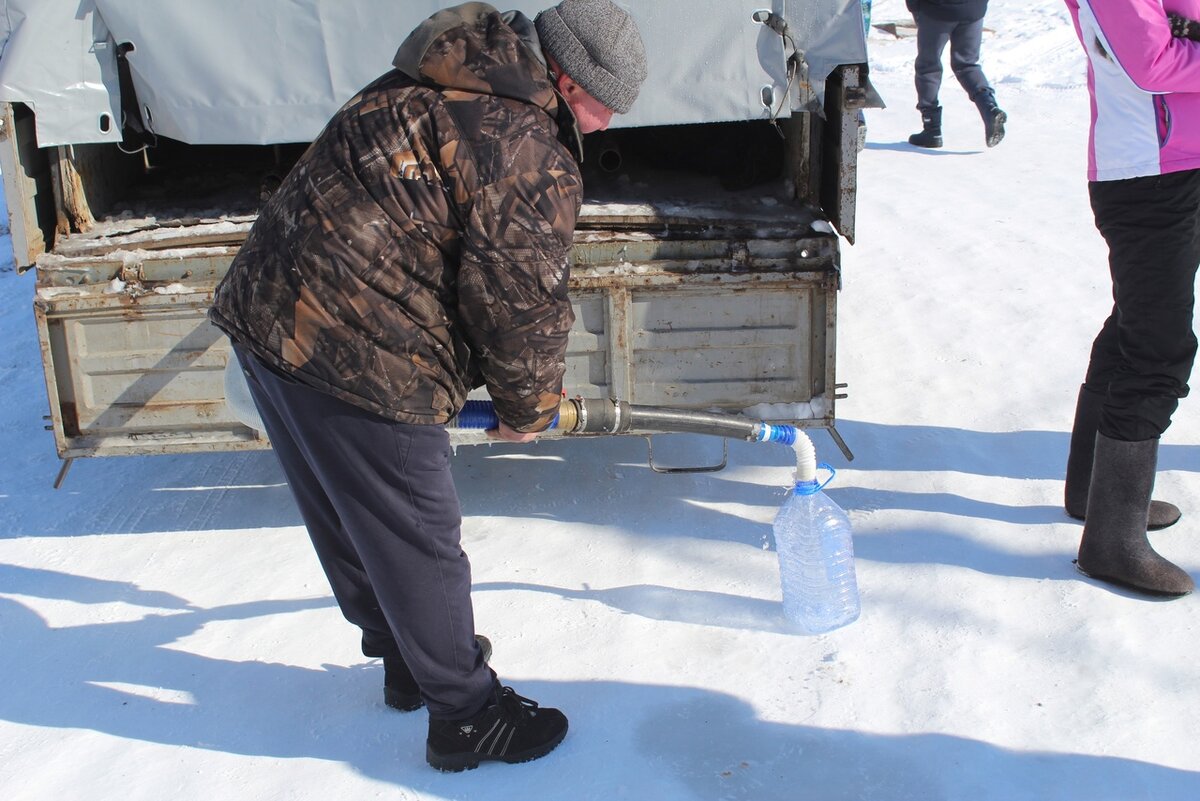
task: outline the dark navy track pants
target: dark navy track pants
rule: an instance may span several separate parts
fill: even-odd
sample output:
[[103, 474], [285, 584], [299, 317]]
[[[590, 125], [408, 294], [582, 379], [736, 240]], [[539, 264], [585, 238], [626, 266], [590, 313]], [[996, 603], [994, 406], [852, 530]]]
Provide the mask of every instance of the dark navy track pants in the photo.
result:
[[983, 19], [970, 22], [958, 22], [935, 19], [924, 13], [917, 21], [917, 54], [914, 66], [918, 110], [924, 112], [937, 108], [943, 73], [942, 60], [945, 47], [949, 42], [951, 49], [951, 69], [970, 99], [974, 100], [981, 91], [988, 89], [989, 85], [979, 64], [983, 24]]
[[460, 544], [461, 511], [450, 468], [449, 436], [443, 426], [411, 425], [391, 421], [305, 385], [273, 369], [242, 348], [234, 346], [247, 382], [335, 597], [345, 618], [362, 630], [363, 654], [374, 657], [401, 655], [417, 680], [432, 717], [461, 718], [477, 712], [489, 696], [494, 680], [475, 641], [469, 561]]

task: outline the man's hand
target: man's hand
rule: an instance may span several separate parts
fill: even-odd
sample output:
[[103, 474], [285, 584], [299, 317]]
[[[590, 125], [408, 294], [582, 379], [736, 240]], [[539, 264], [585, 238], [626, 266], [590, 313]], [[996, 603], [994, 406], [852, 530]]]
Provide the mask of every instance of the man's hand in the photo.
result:
[[487, 437], [495, 440], [516, 443], [527, 443], [536, 439], [539, 432], [527, 433], [518, 432], [511, 428], [504, 422], [500, 421], [497, 429], [486, 430]]
[[1186, 38], [1195, 41], [1200, 41], [1200, 22], [1195, 21], [1177, 14], [1171, 13], [1167, 17], [1170, 23], [1172, 35], [1178, 38]]

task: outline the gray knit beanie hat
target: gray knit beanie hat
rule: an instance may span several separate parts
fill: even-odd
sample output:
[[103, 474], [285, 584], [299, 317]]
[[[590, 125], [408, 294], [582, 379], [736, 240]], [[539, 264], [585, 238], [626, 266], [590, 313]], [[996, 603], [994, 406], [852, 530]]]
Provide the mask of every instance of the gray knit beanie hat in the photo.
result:
[[635, 23], [629, 14], [609, 0], [563, 0], [559, 4], [536, 15], [535, 24], [541, 45], [558, 63], [566, 74], [593, 97], [615, 112], [623, 114], [629, 111], [647, 74], [645, 50]]

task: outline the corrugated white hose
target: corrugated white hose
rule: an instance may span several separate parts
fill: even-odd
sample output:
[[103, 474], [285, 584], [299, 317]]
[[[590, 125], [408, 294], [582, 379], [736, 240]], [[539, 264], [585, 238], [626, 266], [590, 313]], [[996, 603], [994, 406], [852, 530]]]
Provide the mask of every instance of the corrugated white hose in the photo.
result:
[[816, 481], [816, 475], [817, 465], [815, 448], [811, 440], [803, 431], [797, 430], [795, 440], [792, 446], [796, 456], [796, 468], [795, 479], [797, 483], [812, 482]]

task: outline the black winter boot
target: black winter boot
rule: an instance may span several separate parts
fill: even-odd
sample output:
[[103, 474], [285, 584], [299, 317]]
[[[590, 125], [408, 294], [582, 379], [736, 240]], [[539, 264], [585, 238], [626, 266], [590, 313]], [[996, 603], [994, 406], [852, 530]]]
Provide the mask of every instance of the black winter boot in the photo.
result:
[[910, 136], [908, 140], [910, 144], [925, 148], [939, 148], [943, 146], [943, 142], [941, 129], [942, 107], [938, 107], [922, 112], [923, 131]]
[[977, 93], [973, 99], [979, 110], [985, 126], [985, 138], [987, 147], [991, 148], [999, 144], [1004, 137], [1005, 133], [1004, 125], [1007, 120], [1007, 114], [998, 107], [993, 91], [990, 87]]
[[486, 706], [472, 717], [461, 720], [446, 720], [430, 718], [427, 743], [427, 763], [441, 771], [456, 772], [477, 767], [481, 761], [526, 762], [548, 754], [564, 739], [568, 728], [567, 718], [557, 709], [539, 707], [537, 703], [520, 696], [510, 687], [503, 687], [496, 681], [491, 698]]
[[[400, 711], [413, 711], [420, 708], [424, 703], [417, 683], [402, 656], [384, 657], [384, 699], [387, 706]], [[475, 639], [482, 652], [484, 664], [489, 661], [492, 651], [492, 646], [489, 640], [481, 635], [476, 635]]]
[[1148, 542], [1146, 528], [1149, 503], [1155, 475], [1158, 439], [1129, 442], [1115, 440], [1097, 433], [1094, 463], [1085, 524], [1077, 561], [1080, 571], [1091, 577], [1152, 595], [1183, 596], [1194, 590], [1194, 582], [1187, 573], [1155, 552]]
[[[1096, 436], [1098, 430], [1103, 402], [1103, 396], [1081, 384], [1072, 431], [1066, 471], [1064, 503], [1066, 513], [1075, 520], [1085, 520], [1092, 473]], [[1152, 531], [1166, 528], [1177, 522], [1181, 516], [1180, 510], [1173, 504], [1162, 501], [1152, 500], [1149, 507], [1148, 520], [1148, 529]]]

